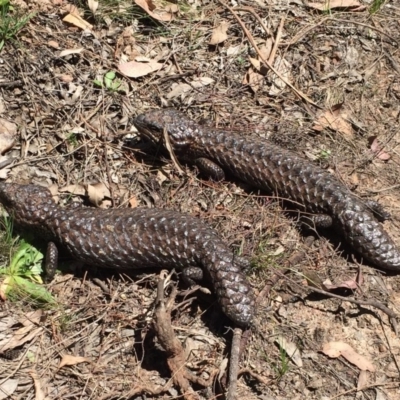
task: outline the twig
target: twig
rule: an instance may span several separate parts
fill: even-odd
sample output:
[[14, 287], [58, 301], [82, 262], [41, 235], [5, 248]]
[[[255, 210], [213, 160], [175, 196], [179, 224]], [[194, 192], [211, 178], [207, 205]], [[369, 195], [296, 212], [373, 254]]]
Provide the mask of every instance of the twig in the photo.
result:
[[388, 34], [380, 29], [373, 26], [362, 23], [362, 22], [339, 19], [330, 17], [326, 17], [317, 23], [310, 26], [306, 28], [301, 32], [295, 36], [292, 40], [284, 44], [288, 47], [296, 43], [304, 36], [310, 31], [323, 24], [324, 22], [333, 21], [352, 24], [359, 25], [369, 29], [374, 30], [378, 32], [392, 40], [398, 47], [398, 42], [392, 37]]
[[397, 335], [397, 325], [396, 321], [397, 315], [395, 312], [378, 301], [370, 299], [371, 300], [358, 300], [351, 298], [345, 297], [338, 295], [313, 287], [309, 286], [308, 289], [314, 292], [322, 294], [330, 297], [335, 298], [355, 304], [360, 305], [365, 305], [374, 307], [382, 311], [387, 314], [389, 318], [395, 332]]
[[259, 16], [254, 10], [252, 7], [242, 6], [239, 7], [236, 7], [232, 9], [235, 11], [242, 11], [247, 12], [253, 15], [253, 17], [257, 20], [264, 30], [267, 35], [270, 36], [274, 44], [275, 41], [273, 36], [270, 31]]
[[263, 384], [267, 386], [270, 385], [270, 384], [272, 380], [268, 380], [263, 377], [255, 372], [248, 368], [244, 368], [240, 370], [238, 375], [248, 374], [249, 375]]
[[237, 327], [233, 332], [233, 336], [232, 340], [229, 364], [230, 364], [229, 369], [229, 382], [226, 400], [236, 400], [237, 384], [238, 374], [239, 370], [240, 350], [240, 346], [242, 334], [243, 333], [242, 329]]
[[164, 129], [163, 133], [164, 137], [165, 145], [174, 164], [178, 171], [180, 175], [185, 175], [185, 174], [178, 161], [171, 146], [169, 136], [166, 127], [164, 127]]
[[275, 60], [276, 54], [282, 35], [283, 28], [285, 20], [285, 18], [282, 18], [279, 26], [278, 29], [274, 45], [272, 49], [269, 57], [268, 60], [271, 65], [273, 65]]
[[264, 58], [251, 34], [235, 11], [221, 0], [218, 0], [220, 3], [222, 5], [230, 11], [234, 17], [238, 22], [253, 47], [257, 53], [261, 61], [266, 64], [271, 71], [272, 71], [288, 86], [301, 98], [307, 102], [319, 108], [322, 108], [315, 103], [306, 95], [296, 88], [285, 78]]

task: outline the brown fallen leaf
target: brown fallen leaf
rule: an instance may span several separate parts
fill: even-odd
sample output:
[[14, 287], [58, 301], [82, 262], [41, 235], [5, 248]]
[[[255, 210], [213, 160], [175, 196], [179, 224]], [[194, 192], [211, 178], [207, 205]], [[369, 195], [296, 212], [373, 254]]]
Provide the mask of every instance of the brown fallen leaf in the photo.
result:
[[347, 112], [343, 108], [343, 102], [334, 106], [328, 110], [323, 110], [317, 113], [317, 118], [313, 127], [313, 129], [317, 131], [321, 131], [325, 128], [330, 128], [341, 133], [347, 137], [348, 139], [352, 139], [354, 136], [352, 125], [348, 122], [347, 118], [348, 118]]
[[17, 125], [14, 123], [5, 119], [1, 118], [0, 119], [0, 154], [2, 154], [13, 147], [15, 143], [15, 137], [17, 130]]
[[212, 45], [216, 45], [221, 43], [224, 41], [228, 38], [227, 31], [229, 27], [229, 23], [224, 21], [220, 23], [220, 25], [213, 29], [209, 44]]
[[27, 326], [21, 328], [14, 332], [12, 338], [8, 338], [0, 342], [0, 352], [4, 352], [11, 349], [22, 346], [26, 342], [30, 341], [43, 332], [43, 328], [39, 327], [39, 328], [32, 330], [35, 326], [31, 325]]
[[102, 182], [98, 182], [98, 183], [92, 185], [88, 184], [87, 186], [87, 190], [89, 201], [97, 207], [104, 208], [109, 208], [107, 204], [103, 203], [106, 197], [110, 198], [111, 194], [107, 186]]
[[358, 0], [332, 0], [326, 1], [324, 0], [323, 2], [319, 3], [314, 2], [310, 3], [306, 3], [307, 6], [321, 11], [327, 11], [331, 9], [340, 8], [351, 8], [353, 12], [354, 11], [361, 11], [366, 9], [366, 6], [362, 5]]
[[167, 22], [167, 21], [171, 21], [173, 17], [171, 13], [167, 12], [164, 10], [157, 9], [157, 8], [154, 3], [150, 0], [135, 0], [135, 3], [144, 10], [153, 18], [157, 20]]
[[370, 145], [370, 149], [374, 154], [377, 158], [383, 161], [388, 161], [391, 157], [391, 155], [382, 150], [382, 148], [378, 140], [377, 136], [372, 136], [368, 138], [368, 141]]
[[132, 61], [124, 63], [119, 64], [118, 67], [119, 71], [124, 75], [128, 77], [135, 78], [144, 76], [161, 69], [164, 65], [155, 61], [150, 60], [149, 62], [142, 62]]
[[16, 389], [17, 389], [19, 381], [18, 379], [7, 379], [6, 377], [6, 380], [2, 380], [0, 384], [0, 400], [14, 398], [13, 394]]
[[250, 87], [253, 91], [255, 93], [259, 90], [262, 85], [264, 81], [264, 76], [255, 71], [251, 68], [250, 67], [242, 81], [242, 84], [247, 85], [251, 86]]
[[45, 400], [47, 399], [44, 392], [42, 388], [44, 386], [40, 379], [39, 378], [36, 372], [36, 371], [31, 370], [29, 373], [31, 376], [34, 382], [35, 392], [35, 400]]
[[132, 196], [129, 200], [129, 204], [131, 208], [136, 208], [138, 205], [138, 201], [136, 196]]
[[357, 385], [357, 389], [358, 391], [362, 390], [369, 385], [369, 379], [370, 375], [367, 371], [361, 370], [359, 375]]
[[48, 46], [52, 47], [53, 48], [58, 49], [59, 47], [59, 43], [53, 40], [51, 40], [48, 42]]
[[60, 369], [65, 366], [70, 366], [75, 365], [86, 362], [90, 363], [91, 362], [89, 358], [79, 356], [75, 356], [66, 354], [64, 355], [63, 355], [59, 365], [58, 368], [59, 369]]
[[74, 14], [67, 14], [63, 19], [64, 22], [67, 22], [83, 30], [92, 30], [93, 26], [78, 15]]
[[342, 355], [346, 360], [355, 365], [361, 370], [365, 371], [367, 370], [371, 372], [375, 372], [375, 366], [365, 357], [357, 353], [351, 346], [346, 343], [338, 341], [339, 342], [331, 342], [324, 344], [322, 351], [324, 354], [332, 358], [337, 358]]
[[272, 96], [277, 96], [283, 91], [286, 86], [286, 82], [290, 82], [292, 80], [291, 65], [287, 60], [279, 56], [277, 56], [274, 62], [274, 67], [286, 81], [284, 81], [274, 73], [271, 77], [272, 84], [268, 94]]

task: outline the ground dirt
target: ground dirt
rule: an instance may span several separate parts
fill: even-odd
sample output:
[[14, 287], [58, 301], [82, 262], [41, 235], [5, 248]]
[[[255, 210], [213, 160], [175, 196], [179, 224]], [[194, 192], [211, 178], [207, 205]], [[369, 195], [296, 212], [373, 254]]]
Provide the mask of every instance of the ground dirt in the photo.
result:
[[[240, 364], [242, 369], [238, 383], [238, 398], [267, 400], [278, 399], [400, 399], [400, 342], [387, 313], [375, 306], [383, 303], [397, 314], [400, 307], [400, 277], [383, 273], [358, 260], [338, 246], [341, 238], [318, 237], [308, 249], [304, 244], [305, 237], [273, 196], [252, 190], [246, 184], [232, 180], [213, 182], [199, 178], [194, 167], [183, 165], [183, 176], [172, 162], [139, 139], [131, 118], [151, 108], [176, 107], [199, 122], [262, 137], [295, 151], [333, 173], [360, 197], [380, 201], [393, 217], [383, 225], [400, 246], [400, 135], [398, 124], [400, 109], [400, 4], [389, 0], [374, 14], [369, 13], [372, 1], [342, 1], [356, 6], [322, 11], [299, 0], [260, 0], [244, 2], [235, 12], [253, 38], [252, 43], [230, 9], [218, 1], [196, 0], [183, 3], [155, 3], [169, 22], [150, 18], [146, 11], [128, 2], [101, 2], [94, 15], [85, 2], [72, 4], [50, 1], [17, 3], [36, 14], [15, 39], [6, 42], [0, 56], [1, 177], [9, 182], [34, 183], [52, 187], [62, 206], [72, 201], [95, 207], [161, 207], [192, 214], [214, 227], [234, 251], [253, 260], [247, 275], [257, 294], [281, 270], [291, 255], [302, 251], [306, 256], [277, 281], [260, 304]], [[85, 269], [59, 274], [49, 286], [61, 307], [40, 312], [25, 302], [2, 302], [0, 340], [14, 340], [26, 325], [30, 336], [19, 345], [19, 352], [0, 361], [0, 387], [8, 382], [13, 388], [11, 399], [182, 399], [178, 386], [172, 384], [166, 354], [157, 340], [152, 324], [158, 272], [136, 276]], [[193, 385], [195, 398], [222, 398], [232, 333], [212, 295], [195, 292], [191, 302], [178, 294], [172, 316], [173, 327], [187, 354], [186, 367], [204, 380], [216, 376], [208, 388]], [[335, 293], [348, 299], [369, 300], [375, 305], [363, 305], [311, 292], [307, 277], [323, 289], [328, 278], [334, 286], [358, 282], [358, 289], [337, 289]], [[143, 63], [129, 71], [143, 76], [129, 77], [119, 74], [119, 64], [133, 60]], [[277, 77], [259, 58], [253, 44], [297, 92]], [[62, 19], [71, 12], [92, 26], [92, 31]], [[122, 86], [108, 89], [103, 76], [113, 70]], [[336, 344], [345, 355], [330, 359], [322, 350]], [[155, 70], [144, 75], [144, 60]], [[23, 324], [28, 315], [35, 324]], [[354, 350], [357, 361], [347, 354]]]

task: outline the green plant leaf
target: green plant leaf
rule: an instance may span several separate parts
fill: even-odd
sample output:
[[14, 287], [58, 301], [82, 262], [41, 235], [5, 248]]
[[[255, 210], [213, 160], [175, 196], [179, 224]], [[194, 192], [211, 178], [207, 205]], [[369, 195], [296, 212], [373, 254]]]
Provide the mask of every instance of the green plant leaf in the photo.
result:
[[22, 290], [22, 292], [27, 294], [31, 297], [39, 301], [49, 303], [54, 303], [56, 302], [52, 295], [44, 288], [22, 277], [16, 276], [14, 279], [15, 283], [14, 287], [9, 284], [8, 290]]

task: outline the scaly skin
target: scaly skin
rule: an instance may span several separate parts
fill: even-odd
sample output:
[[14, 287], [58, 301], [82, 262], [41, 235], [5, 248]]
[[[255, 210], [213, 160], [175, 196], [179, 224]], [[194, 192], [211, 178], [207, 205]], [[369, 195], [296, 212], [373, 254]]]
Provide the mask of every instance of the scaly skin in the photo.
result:
[[157, 144], [162, 143], [166, 131], [171, 146], [177, 158], [185, 161], [194, 162], [203, 167], [209, 163], [208, 170], [214, 177], [223, 178], [223, 170], [256, 187], [277, 194], [282, 198], [291, 200], [303, 206], [305, 211], [310, 213], [330, 216], [332, 225], [340, 232], [347, 241], [362, 257], [381, 269], [400, 271], [400, 251], [370, 210], [373, 204], [376, 215], [380, 210], [378, 206], [371, 201], [369, 207], [353, 194], [329, 172], [319, 168], [296, 154], [257, 137], [246, 137], [230, 131], [220, 130], [202, 126], [189, 119], [182, 113], [172, 109], [165, 110], [152, 110], [135, 118], [134, 123], [141, 135]]
[[[24, 185], [0, 183], [0, 201], [14, 220], [15, 225], [20, 229], [27, 229], [40, 233], [40, 237], [49, 242], [54, 242], [68, 250], [71, 256], [89, 265], [126, 269], [151, 267], [162, 268], [175, 268], [198, 273], [198, 267], [211, 282], [223, 311], [232, 321], [241, 326], [248, 326], [254, 314], [254, 294], [241, 269], [242, 261], [234, 256], [215, 231], [196, 218], [173, 211], [154, 209], [112, 209], [106, 210], [86, 208], [78, 209], [67, 209], [58, 207], [54, 202], [50, 192], [45, 188], [34, 185]], [[54, 259], [54, 250], [48, 257]]]

